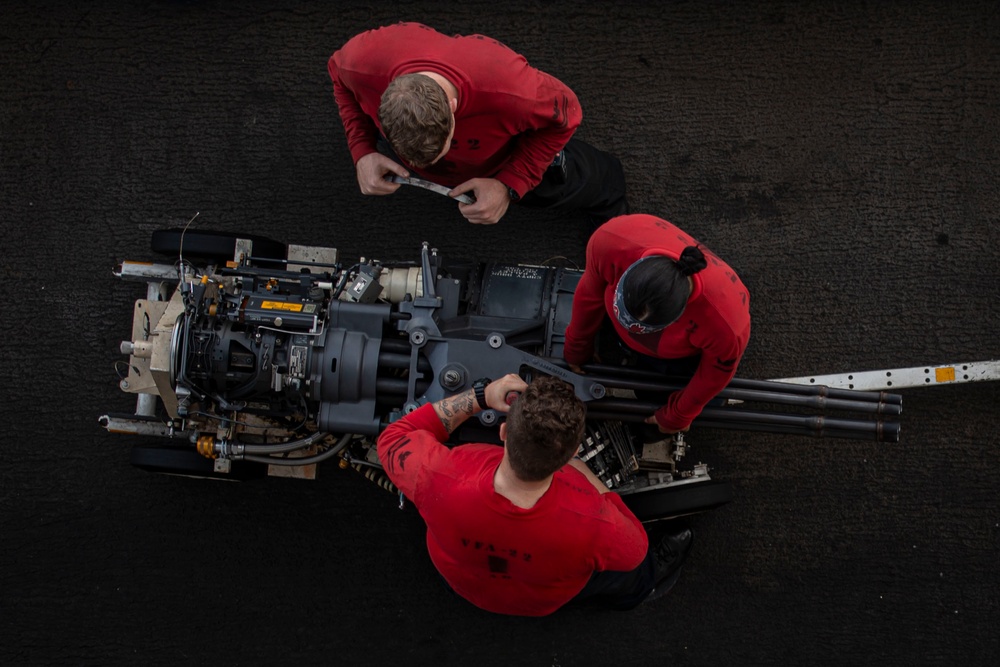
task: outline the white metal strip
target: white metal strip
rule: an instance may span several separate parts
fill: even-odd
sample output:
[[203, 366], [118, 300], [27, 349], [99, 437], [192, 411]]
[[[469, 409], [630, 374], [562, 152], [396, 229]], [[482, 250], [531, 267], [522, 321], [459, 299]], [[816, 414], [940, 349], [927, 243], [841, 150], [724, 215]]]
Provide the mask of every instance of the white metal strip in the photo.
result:
[[866, 391], [908, 388], [946, 384], [958, 384], [972, 382], [1000, 380], [1000, 360], [992, 360], [933, 366], [925, 366], [849, 373], [782, 378], [774, 381], [807, 385], [823, 385], [831, 387]]

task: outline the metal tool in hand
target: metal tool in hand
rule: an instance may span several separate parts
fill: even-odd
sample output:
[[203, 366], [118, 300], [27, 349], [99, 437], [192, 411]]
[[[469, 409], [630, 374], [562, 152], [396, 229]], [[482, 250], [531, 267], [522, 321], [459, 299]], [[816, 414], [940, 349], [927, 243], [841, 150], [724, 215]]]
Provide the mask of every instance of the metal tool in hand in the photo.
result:
[[419, 187], [448, 197], [462, 203], [471, 204], [476, 202], [475, 198], [467, 194], [462, 194], [452, 197], [448, 194], [451, 190], [451, 188], [426, 180], [413, 177], [402, 177], [394, 174], [386, 177], [390, 182]]

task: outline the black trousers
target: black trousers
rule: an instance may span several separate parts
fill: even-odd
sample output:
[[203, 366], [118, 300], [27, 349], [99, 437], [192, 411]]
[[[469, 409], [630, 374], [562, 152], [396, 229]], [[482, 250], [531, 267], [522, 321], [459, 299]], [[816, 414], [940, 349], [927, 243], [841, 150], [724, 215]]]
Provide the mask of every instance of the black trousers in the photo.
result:
[[592, 604], [622, 611], [633, 609], [646, 599], [656, 585], [655, 574], [655, 562], [651, 545], [644, 560], [632, 571], [605, 571], [595, 572], [582, 590], [568, 604]]
[[595, 148], [580, 140], [571, 138], [554, 162], [546, 171], [541, 182], [516, 203], [527, 208], [549, 208], [561, 211], [582, 211], [587, 214], [594, 228], [614, 217], [628, 213], [628, 205], [624, 172], [620, 161], [612, 155]]

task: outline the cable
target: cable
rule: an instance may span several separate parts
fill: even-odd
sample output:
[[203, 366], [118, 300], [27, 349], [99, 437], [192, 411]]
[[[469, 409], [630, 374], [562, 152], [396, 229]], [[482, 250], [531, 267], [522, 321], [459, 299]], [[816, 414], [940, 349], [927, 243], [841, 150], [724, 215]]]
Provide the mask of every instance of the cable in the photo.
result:
[[333, 291], [331, 295], [331, 299], [338, 299], [344, 288], [351, 273], [360, 268], [360, 264], [354, 264], [351, 268], [341, 274], [341, 279], [337, 286]]
[[331, 448], [326, 451], [319, 454], [307, 457], [293, 458], [283, 458], [275, 457], [250, 455], [244, 456], [244, 460], [260, 463], [293, 467], [298, 466], [314, 464], [328, 459], [340, 453], [349, 443], [354, 434], [347, 433], [343, 435]]
[[200, 212], [196, 212], [194, 216], [189, 220], [182, 230], [179, 241], [178, 251], [179, 261], [179, 283], [182, 287], [184, 274], [183, 268], [184, 264], [183, 255], [183, 249], [184, 237], [188, 228], [191, 224], [200, 214]]
[[305, 448], [326, 437], [329, 434], [325, 432], [316, 432], [304, 438], [287, 442], [268, 445], [263, 445], [247, 444], [243, 445], [243, 450], [245, 454], [272, 454], [289, 452]]
[[368, 467], [379, 470], [384, 470], [383, 466], [379, 464], [370, 462], [366, 460], [362, 459], [357, 459], [352, 457], [348, 459], [348, 463], [353, 466], [363, 466]]
[[[549, 266], [549, 263], [558, 260], [563, 260], [571, 265], [572, 270], [579, 270], [579, 264], [565, 256], [561, 255], [556, 255], [558, 256], [553, 256], [541, 262], [541, 266]], [[557, 266], [553, 268], [567, 268], [569, 267], [563, 266]]]
[[116, 373], [121, 380], [127, 379], [128, 373], [123, 374], [120, 368], [120, 365], [123, 365], [127, 368], [129, 368], [134, 371], [137, 375], [141, 375], [140, 371], [137, 367], [133, 365], [129, 365], [125, 360], [119, 360], [114, 362], [113, 366]]
[[[202, 411], [189, 412], [189, 416], [199, 416], [215, 420], [227, 424], [233, 424], [248, 428], [264, 430], [275, 428], [274, 426], [270, 426], [250, 423], [231, 418], [213, 414]], [[299, 425], [289, 430], [295, 431], [302, 427], [306, 423], [307, 417]]]

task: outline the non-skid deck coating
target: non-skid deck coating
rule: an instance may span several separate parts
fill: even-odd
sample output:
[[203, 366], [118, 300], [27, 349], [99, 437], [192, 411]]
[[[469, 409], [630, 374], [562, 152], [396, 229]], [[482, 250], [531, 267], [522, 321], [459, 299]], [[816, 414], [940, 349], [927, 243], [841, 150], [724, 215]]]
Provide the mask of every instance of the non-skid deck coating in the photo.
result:
[[691, 432], [692, 455], [736, 487], [733, 504], [695, 520], [696, 542], [684, 575], [670, 596], [631, 614], [569, 609], [539, 620], [499, 618], [474, 609], [442, 588], [425, 555], [419, 516], [395, 510], [396, 500], [351, 472], [322, 468], [319, 481], [230, 484], [145, 475], [127, 463], [127, 440], [99, 429], [97, 416], [133, 405], [117, 388], [118, 343], [130, 332], [131, 303], [143, 290], [114, 280], [110, 269], [121, 259], [146, 259], [150, 231], [198, 217], [199, 226], [337, 246], [346, 258], [415, 259], [424, 239], [448, 256], [540, 262], [559, 255], [582, 263], [587, 224], [579, 218], [515, 210], [496, 227], [472, 227], [443, 198], [411, 188], [385, 199], [359, 195], [326, 71], [327, 56], [360, 30], [399, 20], [420, 20], [447, 33], [482, 33], [498, 38], [574, 88], [586, 113], [579, 136], [622, 157], [635, 211], [659, 214], [690, 231], [740, 272], [752, 295], [753, 337], [739, 375], [764, 379], [999, 358], [1000, 18], [991, 2], [614, 2], [291, 2], [245, 3], [139, 0], [127, 3], [9, 2], [0, 21], [0, 207], [5, 438], [0, 453], [0, 663], [11, 665], [343, 664], [540, 665], [990, 665], [1000, 663], [1000, 513], [997, 387], [992, 383], [905, 390], [902, 442], [889, 444], [703, 430]]

